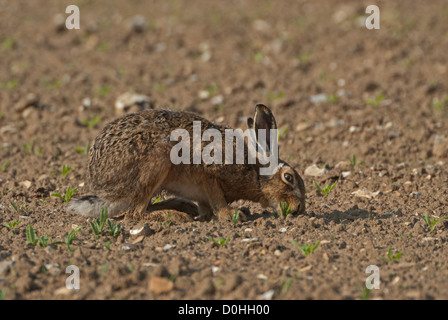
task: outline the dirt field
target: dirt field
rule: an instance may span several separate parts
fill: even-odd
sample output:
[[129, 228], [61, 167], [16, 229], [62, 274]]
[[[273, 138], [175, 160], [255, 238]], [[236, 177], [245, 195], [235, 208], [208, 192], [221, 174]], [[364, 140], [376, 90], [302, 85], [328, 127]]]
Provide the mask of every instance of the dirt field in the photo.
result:
[[[448, 217], [448, 188], [448, 5], [446, 1], [378, 1], [380, 11], [380, 30], [368, 30], [364, 24], [369, 1], [130, 1], [5, 1], [0, 1], [0, 299], [448, 299]], [[307, 213], [301, 216], [280, 217], [274, 210], [263, 210], [259, 204], [234, 202], [235, 209], [244, 207], [250, 211], [249, 222], [187, 221], [171, 214], [158, 221], [113, 220], [122, 225], [117, 238], [107, 234], [94, 236], [88, 219], [68, 212], [64, 200], [50, 194], [65, 195], [68, 187], [78, 189], [72, 197], [88, 194], [86, 146], [106, 124], [117, 117], [115, 102], [125, 91], [150, 96], [153, 107], [193, 111], [217, 123], [246, 129], [245, 118], [253, 115], [255, 102], [271, 106], [280, 129], [280, 157], [295, 167], [305, 181], [307, 192]], [[81, 11], [80, 30], [65, 29], [65, 7], [75, 3]], [[80, 290], [66, 289], [66, 268], [72, 264], [80, 269]], [[381, 288], [366, 290], [367, 266], [378, 266]], [[27, 226], [32, 226], [40, 240], [36, 245], [27, 244]], [[80, 225], [81, 229], [70, 247], [60, 243]], [[316, 189], [313, 180], [321, 187], [337, 183], [326, 197]], [[320, 245], [307, 257], [298, 246], [314, 244]], [[226, 244], [216, 246], [209, 237], [228, 239]], [[130, 231], [144, 228], [136, 236]]]

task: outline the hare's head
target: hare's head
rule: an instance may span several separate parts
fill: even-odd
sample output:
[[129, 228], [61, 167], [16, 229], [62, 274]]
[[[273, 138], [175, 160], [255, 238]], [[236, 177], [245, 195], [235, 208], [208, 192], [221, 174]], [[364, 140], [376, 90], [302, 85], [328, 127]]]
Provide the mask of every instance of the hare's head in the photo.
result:
[[305, 211], [305, 186], [303, 180], [294, 168], [281, 160], [274, 174], [270, 176], [260, 176], [260, 184], [263, 201], [261, 203], [266, 206], [277, 207], [281, 202], [291, 206], [292, 213], [303, 214]]
[[[291, 212], [301, 214], [305, 212], [305, 186], [302, 179], [295, 169], [285, 162], [277, 158], [278, 154], [277, 141], [272, 140], [275, 135], [271, 137], [270, 130], [277, 130], [276, 121], [270, 109], [261, 104], [257, 104], [255, 110], [255, 117], [248, 119], [248, 127], [254, 130], [257, 144], [261, 146], [261, 150], [266, 152], [271, 158], [274, 154], [276, 157], [276, 164], [270, 174], [259, 175], [260, 190], [261, 192], [260, 203], [264, 206], [277, 207], [280, 202], [286, 203], [291, 206]], [[265, 132], [266, 141], [258, 141], [260, 129], [268, 130]]]

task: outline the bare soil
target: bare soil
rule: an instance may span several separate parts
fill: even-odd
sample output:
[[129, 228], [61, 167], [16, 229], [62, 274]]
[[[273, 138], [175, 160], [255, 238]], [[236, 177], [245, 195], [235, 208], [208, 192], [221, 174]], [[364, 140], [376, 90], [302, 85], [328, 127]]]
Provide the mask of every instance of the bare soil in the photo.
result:
[[[402, 299], [448, 299], [448, 218], [443, 219], [431, 230], [422, 218], [438, 219], [447, 214], [448, 148], [448, 5], [444, 0], [379, 2], [381, 22], [379, 30], [369, 30], [364, 26], [365, 8], [372, 3], [363, 1], [147, 1], [17, 1], [0, 1], [0, 298], [5, 299]], [[87, 155], [82, 150], [108, 122], [116, 118], [115, 101], [123, 92], [134, 92], [151, 97], [154, 107], [193, 111], [215, 122], [245, 129], [245, 117], [252, 116], [255, 103], [264, 103], [272, 108], [280, 128], [280, 155], [301, 173], [307, 188], [307, 214], [283, 217], [254, 203], [234, 203], [235, 209], [245, 207], [250, 213], [247, 223], [190, 221], [181, 215], [161, 215], [160, 221], [115, 220], [123, 225], [117, 238], [107, 234], [97, 237], [90, 230], [89, 220], [66, 211], [66, 204], [52, 193], [64, 195], [68, 187], [79, 189], [74, 197], [86, 194]], [[68, 233], [78, 226], [82, 227], [69, 251], [65, 243], [46, 246], [27, 244], [26, 229], [31, 224], [39, 237], [48, 236], [51, 242], [63, 241]], [[80, 6], [81, 29], [65, 30], [65, 8], [72, 3]], [[65, 288], [67, 266], [76, 265], [80, 271], [80, 289], [74, 292]], [[380, 288], [366, 291], [365, 284], [370, 264], [380, 268]], [[300, 245], [321, 243], [308, 257], [292, 241]], [[327, 196], [322, 195], [312, 182], [322, 186], [338, 183]], [[304, 170], [315, 164], [323, 175], [310, 177]], [[229, 239], [225, 245], [217, 246], [209, 237]], [[3, 225], [21, 220], [14, 231]], [[72, 167], [64, 178], [61, 173], [63, 165]], [[129, 231], [143, 227], [145, 231], [135, 236]]]

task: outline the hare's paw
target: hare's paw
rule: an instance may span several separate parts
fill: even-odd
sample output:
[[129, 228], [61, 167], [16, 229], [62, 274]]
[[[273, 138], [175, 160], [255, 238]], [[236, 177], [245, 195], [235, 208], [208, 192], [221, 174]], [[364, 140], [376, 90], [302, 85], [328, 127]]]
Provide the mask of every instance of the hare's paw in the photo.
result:
[[244, 222], [248, 220], [246, 214], [242, 210], [238, 210], [228, 207], [227, 207], [220, 209], [218, 212], [218, 217], [219, 221], [230, 221], [236, 223], [237, 221], [240, 222]]

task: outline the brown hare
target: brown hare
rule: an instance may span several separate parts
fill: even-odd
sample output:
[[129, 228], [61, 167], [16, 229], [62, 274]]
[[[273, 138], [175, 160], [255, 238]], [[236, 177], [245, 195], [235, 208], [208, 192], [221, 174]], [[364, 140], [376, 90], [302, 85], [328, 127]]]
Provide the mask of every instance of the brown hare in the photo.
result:
[[[173, 149], [179, 142], [172, 139], [173, 130], [182, 130], [189, 135], [188, 142], [194, 142], [194, 123], [200, 124], [200, 134], [211, 129], [224, 135], [231, 128], [215, 124], [191, 112], [163, 110], [150, 110], [138, 113], [127, 114], [109, 123], [95, 139], [89, 151], [89, 159], [88, 170], [90, 191], [94, 194], [75, 199], [69, 204], [69, 209], [87, 217], [98, 217], [103, 206], [107, 207], [109, 218], [124, 212], [129, 217], [141, 217], [148, 211], [171, 209], [187, 213], [202, 220], [209, 220], [215, 216], [222, 220], [231, 217], [234, 211], [228, 205], [237, 200], [247, 200], [259, 203], [264, 207], [277, 207], [280, 202], [285, 202], [291, 205], [291, 212], [302, 214], [305, 209], [305, 187], [302, 179], [294, 168], [278, 158], [272, 174], [264, 175], [260, 174], [260, 170], [267, 166], [260, 163], [259, 159], [253, 163], [248, 161], [248, 142], [244, 141], [244, 161], [235, 164], [195, 162], [192, 155], [187, 156], [187, 161], [177, 164], [173, 163]], [[275, 119], [270, 110], [266, 106], [259, 104], [255, 108], [255, 117], [248, 119], [249, 132], [256, 133], [257, 146], [259, 129], [267, 129], [265, 149], [271, 148], [269, 130], [277, 129]], [[177, 197], [151, 204], [151, 198], [163, 190]], [[200, 151], [204, 150], [206, 144], [202, 138], [199, 143]], [[238, 145], [232, 138], [233, 152]], [[196, 206], [192, 201], [198, 202]]]

